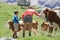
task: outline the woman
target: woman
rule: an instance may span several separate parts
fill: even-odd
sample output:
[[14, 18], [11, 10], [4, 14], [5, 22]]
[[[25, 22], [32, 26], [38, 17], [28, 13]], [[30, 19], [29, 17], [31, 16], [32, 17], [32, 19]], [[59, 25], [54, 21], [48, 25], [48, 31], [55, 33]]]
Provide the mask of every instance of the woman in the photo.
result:
[[40, 17], [42, 15], [37, 13], [39, 12], [37, 12], [32, 8], [34, 7], [30, 7], [23, 13], [22, 18], [22, 19], [24, 23], [23, 33], [23, 37], [25, 37], [25, 31], [27, 27], [27, 23], [29, 23], [29, 28], [28, 26], [29, 30], [29, 36], [31, 36], [31, 32], [32, 24], [33, 17], [32, 19], [33, 14], [34, 14]]

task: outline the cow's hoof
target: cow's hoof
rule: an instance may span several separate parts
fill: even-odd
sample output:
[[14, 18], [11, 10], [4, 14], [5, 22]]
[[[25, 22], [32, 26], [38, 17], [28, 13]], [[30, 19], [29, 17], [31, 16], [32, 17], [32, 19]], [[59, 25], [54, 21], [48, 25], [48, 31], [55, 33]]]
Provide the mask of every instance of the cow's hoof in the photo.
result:
[[25, 37], [24, 35], [23, 38]]
[[21, 36], [24, 38], [25, 36], [26, 35]]
[[18, 38], [18, 36], [13, 36], [13, 38]]
[[29, 38], [31, 35], [31, 33], [29, 33]]
[[47, 36], [51, 36], [53, 35], [49, 35]]
[[23, 37], [25, 37], [25, 33], [23, 33]]
[[18, 36], [15, 37], [18, 38]]

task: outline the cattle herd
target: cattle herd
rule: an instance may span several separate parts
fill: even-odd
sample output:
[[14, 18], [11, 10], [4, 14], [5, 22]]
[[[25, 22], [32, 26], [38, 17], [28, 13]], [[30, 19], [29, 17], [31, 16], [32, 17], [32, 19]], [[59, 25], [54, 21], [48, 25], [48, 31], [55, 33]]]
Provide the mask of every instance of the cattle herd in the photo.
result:
[[[44, 31], [49, 31], [47, 32], [51, 34], [48, 35], [52, 34], [53, 30], [57, 30], [57, 28], [54, 29], [55, 26], [51, 26], [55, 24], [54, 23], [58, 24], [59, 26], [59, 30], [60, 28], [60, 10], [54, 10], [50, 9], [46, 9], [42, 11], [45, 16], [46, 21], [44, 21], [41, 25], [42, 34], [44, 35]], [[36, 30], [34, 31], [34, 35], [35, 34], [39, 33], [37, 32], [38, 28], [38, 22], [37, 21], [33, 21], [32, 24], [32, 29]], [[21, 24], [19, 24], [17, 33], [18, 32], [20, 31], [23, 30], [24, 25], [23, 21]], [[14, 22], [10, 21], [8, 22], [9, 26], [9, 30], [10, 28], [14, 33], [13, 23]], [[26, 28], [27, 31], [30, 29]], [[28, 26], [29, 26], [29, 25], [28, 24]]]

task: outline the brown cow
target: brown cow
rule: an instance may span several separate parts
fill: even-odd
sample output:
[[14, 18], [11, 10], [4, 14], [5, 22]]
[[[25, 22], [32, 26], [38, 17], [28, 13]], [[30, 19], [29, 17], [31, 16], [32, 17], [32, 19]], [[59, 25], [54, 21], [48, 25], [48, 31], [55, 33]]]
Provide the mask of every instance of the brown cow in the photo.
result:
[[59, 25], [59, 29], [60, 27], [60, 17], [57, 15], [60, 13], [58, 13], [53, 10], [51, 10], [47, 9], [43, 11], [45, 15], [46, 20], [48, 20], [52, 25], [53, 23], [54, 22]]
[[[37, 21], [33, 21], [32, 26], [32, 27], [35, 31], [34, 32], [35, 35], [37, 33], [38, 23]], [[12, 21], [8, 21], [9, 26], [9, 30], [10, 29], [14, 32], [13, 22]], [[23, 29], [24, 25], [24, 23], [20, 24], [18, 26], [18, 31], [17, 32], [21, 31]], [[26, 30], [29, 30], [27, 26]], [[28, 26], [29, 26], [29, 25], [28, 24]], [[13, 35], [14, 37], [14, 34]]]

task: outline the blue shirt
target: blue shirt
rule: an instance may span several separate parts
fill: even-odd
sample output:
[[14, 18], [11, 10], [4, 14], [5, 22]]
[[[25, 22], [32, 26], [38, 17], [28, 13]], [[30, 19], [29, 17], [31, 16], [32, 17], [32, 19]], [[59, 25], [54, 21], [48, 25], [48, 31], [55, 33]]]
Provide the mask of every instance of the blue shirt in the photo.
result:
[[13, 22], [15, 23], [19, 23], [19, 19], [17, 15], [14, 15]]

